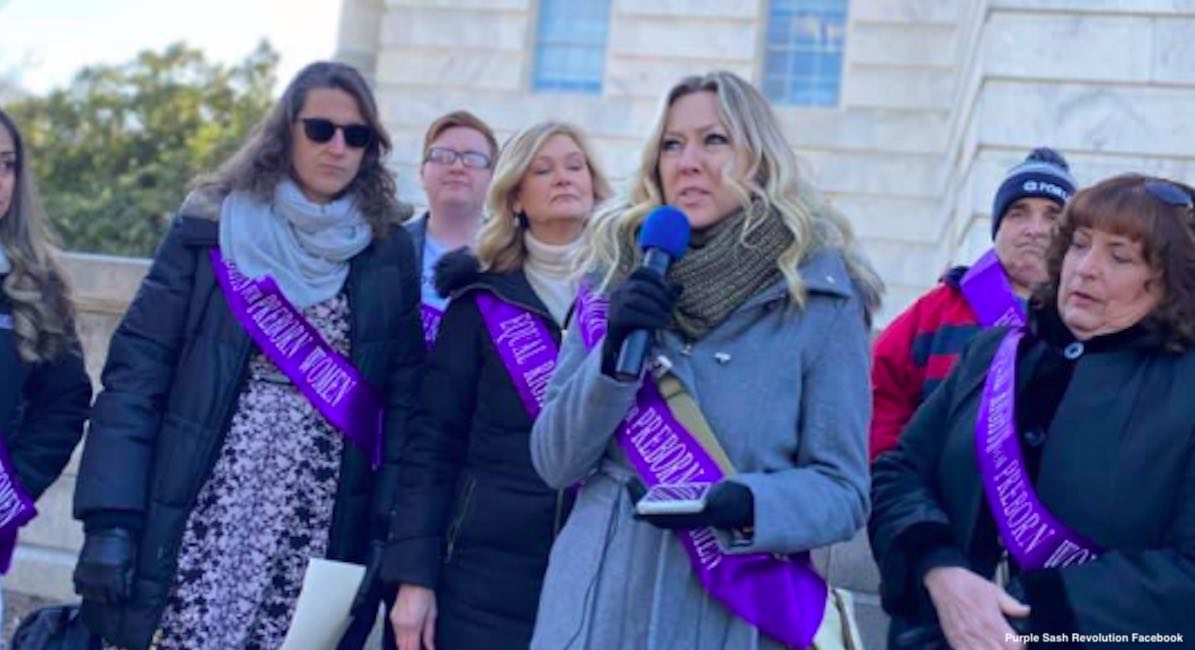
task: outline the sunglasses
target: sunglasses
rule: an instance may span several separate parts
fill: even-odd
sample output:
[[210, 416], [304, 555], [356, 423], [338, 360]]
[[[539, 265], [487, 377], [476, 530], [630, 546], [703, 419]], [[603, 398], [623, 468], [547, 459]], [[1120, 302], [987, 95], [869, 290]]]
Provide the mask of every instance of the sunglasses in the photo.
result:
[[474, 151], [467, 151], [461, 152], [446, 148], [434, 147], [429, 149], [425, 158], [425, 162], [430, 162], [446, 166], [453, 165], [459, 158], [465, 167], [475, 169], [488, 169], [491, 164], [489, 157], [482, 153]]
[[330, 142], [338, 129], [342, 131], [345, 144], [352, 148], [364, 148], [372, 142], [374, 135], [373, 129], [369, 125], [359, 124], [337, 124], [326, 118], [301, 118], [306, 137], [314, 143], [321, 144]]
[[1144, 186], [1145, 190], [1153, 197], [1171, 206], [1189, 209], [1195, 209], [1195, 199], [1189, 193], [1178, 186], [1168, 181], [1158, 179], [1147, 181]]

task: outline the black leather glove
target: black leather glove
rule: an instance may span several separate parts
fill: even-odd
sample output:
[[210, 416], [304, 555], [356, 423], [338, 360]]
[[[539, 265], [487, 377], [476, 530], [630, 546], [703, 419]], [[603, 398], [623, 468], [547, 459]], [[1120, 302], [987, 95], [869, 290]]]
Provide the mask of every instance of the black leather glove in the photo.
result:
[[[713, 487], [707, 496], [704, 509], [699, 513], [642, 515], [636, 512], [634, 518], [648, 522], [657, 527], [668, 530], [713, 527], [725, 530], [746, 529], [754, 525], [754, 500], [750, 489], [743, 485], [733, 482], [723, 481]], [[633, 502], [637, 503], [646, 493], [644, 485], [637, 479], [633, 479], [626, 484]]]
[[113, 605], [122, 603], [132, 598], [137, 553], [134, 535], [125, 528], [116, 527], [87, 534], [73, 576], [76, 592], [86, 600], [91, 600], [102, 604]]
[[623, 283], [612, 290], [610, 294], [607, 316], [608, 326], [602, 349], [602, 373], [614, 378], [614, 370], [622, 343], [630, 333], [636, 330], [659, 330], [669, 325], [673, 308], [682, 291], [680, 284], [667, 284], [660, 275], [649, 269], [641, 268], [634, 271]]
[[368, 615], [372, 612], [366, 611], [372, 607], [375, 611], [380, 601], [382, 587], [380, 576], [384, 555], [385, 545], [382, 540], [376, 539], [371, 541], [364, 575], [351, 606], [351, 615], [355, 617], [363, 613]]
[[436, 263], [433, 268], [433, 282], [437, 292], [442, 298], [448, 298], [457, 290], [475, 281], [480, 273], [480, 263], [476, 256], [466, 248], [462, 247], [444, 254]]

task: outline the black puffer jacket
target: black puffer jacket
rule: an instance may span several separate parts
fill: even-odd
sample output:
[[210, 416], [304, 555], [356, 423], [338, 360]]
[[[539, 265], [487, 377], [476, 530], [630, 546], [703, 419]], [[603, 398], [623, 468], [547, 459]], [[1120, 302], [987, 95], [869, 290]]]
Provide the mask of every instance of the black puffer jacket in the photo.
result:
[[[1044, 642], [1047, 632], [1074, 642], [1073, 633], [1110, 635], [1104, 639], [1073, 643], [1068, 647], [1136, 648], [1132, 634], [1182, 634], [1188, 643], [1195, 637], [1195, 470], [1195, 402], [1189, 398], [1195, 379], [1195, 350], [1168, 352], [1157, 335], [1130, 330], [1086, 340], [1073, 361], [1063, 352], [1075, 341], [1052, 308], [1033, 313], [1030, 332], [1020, 345], [1017, 366], [1016, 418], [1026, 470], [1044, 507], [1068, 527], [1105, 549], [1096, 560], [1076, 566], [1021, 571], [1013, 560], [1011, 589], [1032, 609], [1026, 626]], [[893, 620], [889, 647], [926, 647], [920, 640], [902, 645], [901, 636], [934, 623], [935, 611], [922, 581], [930, 569], [941, 566], [961, 566], [990, 579], [1000, 555], [996, 529], [979, 474], [975, 444], [975, 422], [991, 361], [1008, 330], [1001, 328], [978, 334], [947, 379], [915, 413], [896, 448], [881, 455], [873, 466], [870, 538], [880, 573], [882, 604]], [[1063, 648], [1066, 643], [1042, 643], [1028, 647]]]
[[[0, 291], [0, 430], [3, 434], [3, 443], [12, 461], [18, 482], [35, 500], [56, 480], [67, 463], [82, 434], [91, 398], [91, 385], [85, 370], [82, 352], [77, 342], [72, 348], [51, 362], [28, 364], [20, 359], [14, 334], [11, 328], [11, 302], [7, 295]], [[0, 285], [6, 276], [0, 275]]]
[[436, 589], [438, 612], [436, 643], [441, 650], [528, 648], [531, 636], [550, 547], [571, 506], [571, 497], [544, 484], [531, 464], [529, 442], [532, 421], [497, 351], [476, 304], [476, 293], [487, 291], [542, 318], [558, 347], [561, 331], [522, 273], [477, 273], [464, 253], [450, 253], [438, 265], [437, 286], [450, 290], [452, 297], [425, 372], [413, 432], [404, 449], [401, 482], [383, 576], [389, 582], [416, 584]]
[[[254, 344], [227, 307], [209, 260], [209, 251], [218, 244], [217, 198], [195, 201], [193, 196], [175, 220], [125, 318], [114, 334], [82, 459], [75, 498], [75, 515], [89, 528], [117, 523], [141, 529], [134, 599], [118, 609], [84, 601], [84, 615], [90, 628], [121, 647], [138, 650], [148, 646], [160, 620], [173, 581], [186, 521], [201, 488], [214, 467], [243, 386]], [[372, 472], [367, 458], [355, 445], [345, 444], [327, 554], [327, 558], [361, 563], [367, 554], [371, 530], [380, 537], [387, 528], [405, 422], [413, 408], [423, 350], [419, 311], [419, 279], [409, 235], [396, 225], [385, 239], [376, 239], [352, 260], [345, 286], [350, 304], [350, 361], [386, 399], [383, 468]]]

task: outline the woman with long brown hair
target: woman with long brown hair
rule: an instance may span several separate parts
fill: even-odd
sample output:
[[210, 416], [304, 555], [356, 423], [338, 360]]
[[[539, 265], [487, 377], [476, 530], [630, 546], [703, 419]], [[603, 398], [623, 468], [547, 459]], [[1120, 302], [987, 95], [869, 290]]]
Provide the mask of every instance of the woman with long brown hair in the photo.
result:
[[74, 509], [87, 534], [74, 577], [88, 625], [109, 643], [126, 648], [234, 649], [279, 647], [287, 633], [309, 559], [318, 558], [377, 565], [387, 524], [403, 423], [411, 407], [423, 348], [419, 314], [419, 279], [410, 238], [400, 224], [411, 212], [394, 198], [394, 180], [381, 162], [390, 145], [371, 91], [355, 68], [321, 61], [300, 71], [250, 141], [185, 201], [138, 294], [114, 336], [81, 465]]
[[0, 462], [0, 508], [6, 515], [0, 526], [0, 574], [7, 572], [19, 526], [34, 515], [33, 502], [54, 482], [66, 465], [82, 433], [92, 392], [76, 331], [66, 276], [57, 261], [53, 241], [39, 202], [21, 134], [9, 116], [0, 109]]

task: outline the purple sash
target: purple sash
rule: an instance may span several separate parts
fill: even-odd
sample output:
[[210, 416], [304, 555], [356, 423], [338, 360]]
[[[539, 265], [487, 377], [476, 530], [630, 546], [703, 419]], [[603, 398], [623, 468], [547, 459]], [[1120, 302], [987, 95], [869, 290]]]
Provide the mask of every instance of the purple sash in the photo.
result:
[[489, 293], [479, 291], [476, 295], [477, 304], [496, 349], [514, 384], [526, 410], [533, 420], [537, 418], [543, 407], [548, 384], [556, 369], [558, 349], [543, 321], [528, 311], [510, 304]]
[[1037, 497], [1024, 466], [1015, 419], [1015, 378], [1018, 343], [1023, 336], [1023, 329], [1014, 329], [1009, 331], [998, 348], [987, 376], [976, 422], [975, 444], [979, 471], [985, 492], [1002, 541], [1019, 566], [1025, 570], [1070, 566], [1090, 561], [1103, 551], [1097, 545], [1071, 530], [1053, 516]]
[[211, 251], [212, 265], [230, 311], [260, 349], [283, 372], [318, 411], [366, 454], [375, 470], [381, 463], [383, 410], [381, 400], [349, 360], [332, 348], [285, 297], [271, 277], [255, 281], [240, 274], [232, 263], [224, 260], [216, 248]]
[[1026, 323], [1025, 308], [1013, 291], [994, 249], [984, 254], [966, 273], [960, 283], [960, 289], [983, 327], [1008, 326], [1020, 327]]
[[424, 339], [427, 350], [431, 350], [436, 340], [441, 321], [444, 315], [444, 311], [425, 303], [421, 303], [421, 314]]
[[3, 433], [0, 431], [0, 575], [6, 574], [10, 567], [17, 539], [18, 529], [30, 521], [38, 514], [33, 500], [19, 484], [6, 446], [3, 442]]
[[[721, 550], [711, 528], [675, 531], [691, 560], [691, 566], [707, 592], [736, 615], [757, 628], [764, 634], [790, 646], [807, 649], [823, 620], [828, 587], [810, 566], [808, 553], [779, 556], [767, 554], [728, 555]], [[639, 476], [647, 486], [687, 482], [718, 482], [726, 475], [699, 441], [674, 417], [653, 381], [644, 381], [634, 403], [615, 435]], [[592, 349], [604, 335], [607, 325], [605, 300], [583, 285], [580, 290], [576, 317], [586, 349]]]

